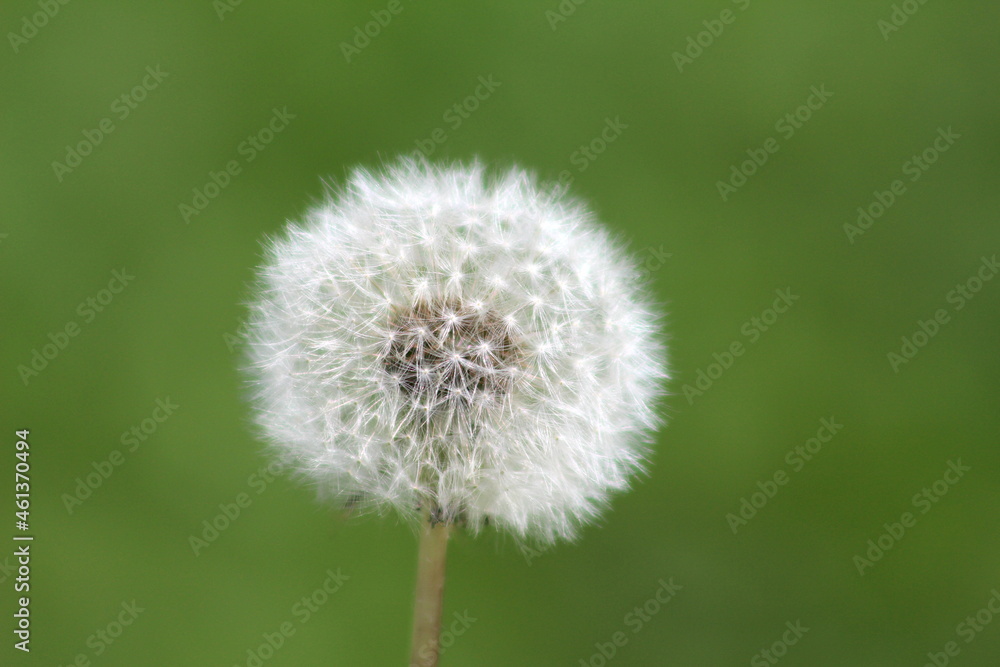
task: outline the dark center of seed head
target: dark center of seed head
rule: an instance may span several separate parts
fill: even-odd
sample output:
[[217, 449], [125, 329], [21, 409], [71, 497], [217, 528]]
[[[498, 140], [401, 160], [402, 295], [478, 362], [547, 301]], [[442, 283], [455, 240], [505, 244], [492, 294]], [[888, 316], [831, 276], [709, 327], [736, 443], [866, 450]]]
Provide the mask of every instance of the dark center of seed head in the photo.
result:
[[391, 334], [383, 359], [385, 369], [403, 391], [431, 405], [446, 402], [472, 403], [501, 397], [510, 391], [519, 358], [518, 347], [510, 329], [496, 312], [487, 308], [474, 308], [454, 298], [419, 302], [415, 306], [396, 310], [391, 315], [390, 328]]

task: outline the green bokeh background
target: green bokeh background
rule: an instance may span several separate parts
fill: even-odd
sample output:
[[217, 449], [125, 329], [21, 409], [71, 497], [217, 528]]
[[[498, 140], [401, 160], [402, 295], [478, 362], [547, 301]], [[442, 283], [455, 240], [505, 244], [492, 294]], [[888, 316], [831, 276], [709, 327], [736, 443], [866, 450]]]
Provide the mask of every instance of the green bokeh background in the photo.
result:
[[[958, 312], [946, 296], [1000, 249], [997, 5], [928, 1], [886, 40], [877, 24], [893, 14], [891, 2], [585, 2], [552, 28], [557, 2], [472, 3], [411, 1], [348, 63], [340, 45], [387, 3], [243, 2], [221, 17], [211, 2], [69, 2], [16, 51], [9, 38], [40, 5], [14, 0], [0, 6], [0, 271], [3, 301], [0, 504], [12, 513], [14, 429], [32, 429], [33, 652], [12, 650], [13, 574], [3, 569], [1, 664], [68, 665], [82, 652], [95, 665], [246, 665], [247, 651], [289, 619], [298, 630], [265, 665], [401, 665], [406, 663], [416, 544], [412, 532], [392, 519], [346, 519], [314, 502], [312, 491], [280, 476], [258, 494], [249, 477], [269, 462], [249, 429], [234, 347], [262, 238], [302, 212], [350, 167], [412, 150], [440, 126], [448, 137], [431, 156], [524, 164], [550, 180], [569, 170], [573, 186], [646, 262], [655, 250], [670, 256], [651, 272], [655, 294], [665, 304], [674, 378], [650, 472], [580, 539], [528, 560], [503, 536], [456, 537], [450, 552], [445, 615], [466, 612], [477, 620], [442, 656], [442, 665], [601, 665], [597, 645], [623, 630], [627, 640], [608, 665], [746, 665], [797, 620], [809, 630], [780, 663], [813, 666], [921, 665], [952, 640], [961, 649], [953, 664], [987, 666], [1000, 662], [1000, 618], [965, 642], [956, 626], [984, 607], [1000, 580], [998, 449], [1000, 280], [989, 282]], [[231, 159], [243, 160], [241, 173], [188, 224], [177, 208]], [[715, 184], [772, 135], [781, 148], [726, 201]], [[188, 538], [242, 492], [253, 502], [209, 547], [194, 555]], [[907, 510], [918, 522], [862, 577], [853, 559]], [[894, 371], [886, 357], [941, 307], [951, 318], [911, 361]], [[118, 448], [126, 460], [83, 504], [68, 512], [61, 497]], [[779, 469], [790, 479], [736, 535], [725, 518]], [[853, 244], [843, 228], [897, 178], [907, 191]], [[82, 330], [26, 387], [17, 369], [70, 321]], [[339, 568], [350, 579], [306, 624], [298, 624], [291, 607]], [[60, 182], [51, 166], [107, 116], [116, 128]], [[916, 183], [903, 174], [903, 164], [949, 127], [961, 136]], [[972, 469], [924, 514], [910, 500], [957, 459]], [[133, 453], [119, 439], [167, 397], [181, 407]], [[144, 611], [99, 657], [87, 640], [133, 598]], [[296, 118], [249, 164], [237, 148], [285, 106]], [[786, 287], [800, 299], [753, 343], [740, 330]], [[844, 427], [801, 471], [784, 460], [831, 416]], [[726, 8], [735, 18], [681, 73], [673, 57]], [[110, 105], [142, 80], [147, 65], [169, 74], [127, 118], [119, 119]], [[90, 323], [76, 311], [123, 267], [136, 278]], [[834, 95], [789, 139], [774, 127], [822, 84]], [[636, 633], [625, 617], [672, 577], [683, 589]], [[736, 340], [747, 350], [699, 397], [682, 393]], [[456, 129], [443, 116], [490, 75], [501, 85]], [[584, 171], [575, 153], [618, 117], [627, 127]]]

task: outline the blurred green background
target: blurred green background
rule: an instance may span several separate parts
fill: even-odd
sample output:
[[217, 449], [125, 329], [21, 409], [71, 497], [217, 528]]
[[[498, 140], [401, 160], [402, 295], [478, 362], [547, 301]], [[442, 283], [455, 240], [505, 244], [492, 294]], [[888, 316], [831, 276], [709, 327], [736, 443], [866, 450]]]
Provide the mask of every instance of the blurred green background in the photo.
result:
[[[264, 236], [298, 216], [349, 168], [420, 148], [437, 158], [525, 164], [549, 180], [562, 178], [634, 247], [667, 311], [673, 379], [651, 471], [578, 541], [527, 559], [503, 536], [456, 537], [450, 552], [445, 627], [462, 614], [441, 665], [924, 665], [994, 665], [1000, 662], [1000, 605], [999, 284], [990, 261], [999, 251], [998, 6], [989, 3], [793, 2], [455, 2], [71, 2], [11, 0], [0, 7], [0, 268], [4, 315], [0, 495], [13, 536], [14, 430], [32, 430], [32, 653], [14, 651], [12, 547], [0, 562], [4, 665], [254, 665], [266, 636], [289, 622], [295, 631], [262, 665], [403, 665], [407, 659], [416, 542], [396, 520], [346, 519], [314, 502], [312, 490], [259, 470], [270, 463], [250, 431], [238, 371], [244, 301]], [[211, 543], [193, 548], [194, 536], [240, 498], [247, 505]], [[338, 571], [350, 578], [306, 619], [301, 602]], [[795, 451], [818, 434], [829, 440], [807, 460]], [[778, 289], [797, 297], [785, 313], [770, 312]], [[670, 580], [681, 589], [662, 606], [655, 595]], [[81, 501], [77, 487], [89, 477], [100, 485]], [[177, 405], [161, 423], [156, 401]], [[830, 440], [822, 419], [843, 425]]]

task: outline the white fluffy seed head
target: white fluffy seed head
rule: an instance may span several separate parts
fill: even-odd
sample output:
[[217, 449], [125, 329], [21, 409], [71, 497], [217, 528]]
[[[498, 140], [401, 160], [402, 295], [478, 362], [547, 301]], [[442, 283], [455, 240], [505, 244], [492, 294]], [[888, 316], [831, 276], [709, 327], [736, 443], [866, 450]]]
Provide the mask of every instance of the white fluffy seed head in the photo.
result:
[[667, 374], [658, 316], [643, 292], [636, 265], [584, 207], [557, 187], [543, 187], [517, 167], [489, 180], [479, 164], [438, 166], [406, 158], [378, 173], [356, 170], [345, 186], [270, 243], [251, 311], [249, 352], [257, 422], [282, 459], [317, 485], [322, 495], [346, 504], [394, 510], [410, 519], [427, 507], [439, 518], [478, 530], [487, 522], [543, 544], [572, 536], [581, 524], [596, 517], [612, 492], [626, 488], [631, 475], [638, 471], [659, 419], [655, 404]]

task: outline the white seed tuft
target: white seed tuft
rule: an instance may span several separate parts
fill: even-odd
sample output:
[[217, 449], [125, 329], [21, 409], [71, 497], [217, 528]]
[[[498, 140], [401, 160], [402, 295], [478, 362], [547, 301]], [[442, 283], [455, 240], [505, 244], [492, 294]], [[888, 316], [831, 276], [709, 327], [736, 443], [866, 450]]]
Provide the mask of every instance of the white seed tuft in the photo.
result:
[[643, 290], [635, 264], [586, 208], [556, 187], [540, 187], [527, 172], [514, 168], [489, 181], [481, 164], [434, 166], [406, 158], [377, 173], [355, 170], [346, 186], [269, 244], [250, 318], [250, 362], [257, 422], [282, 459], [317, 485], [323, 496], [415, 517], [426, 506], [443, 520], [463, 522], [475, 532], [488, 523], [542, 543], [573, 537], [641, 467], [652, 433], [662, 423], [654, 408], [667, 372], [658, 316]]

